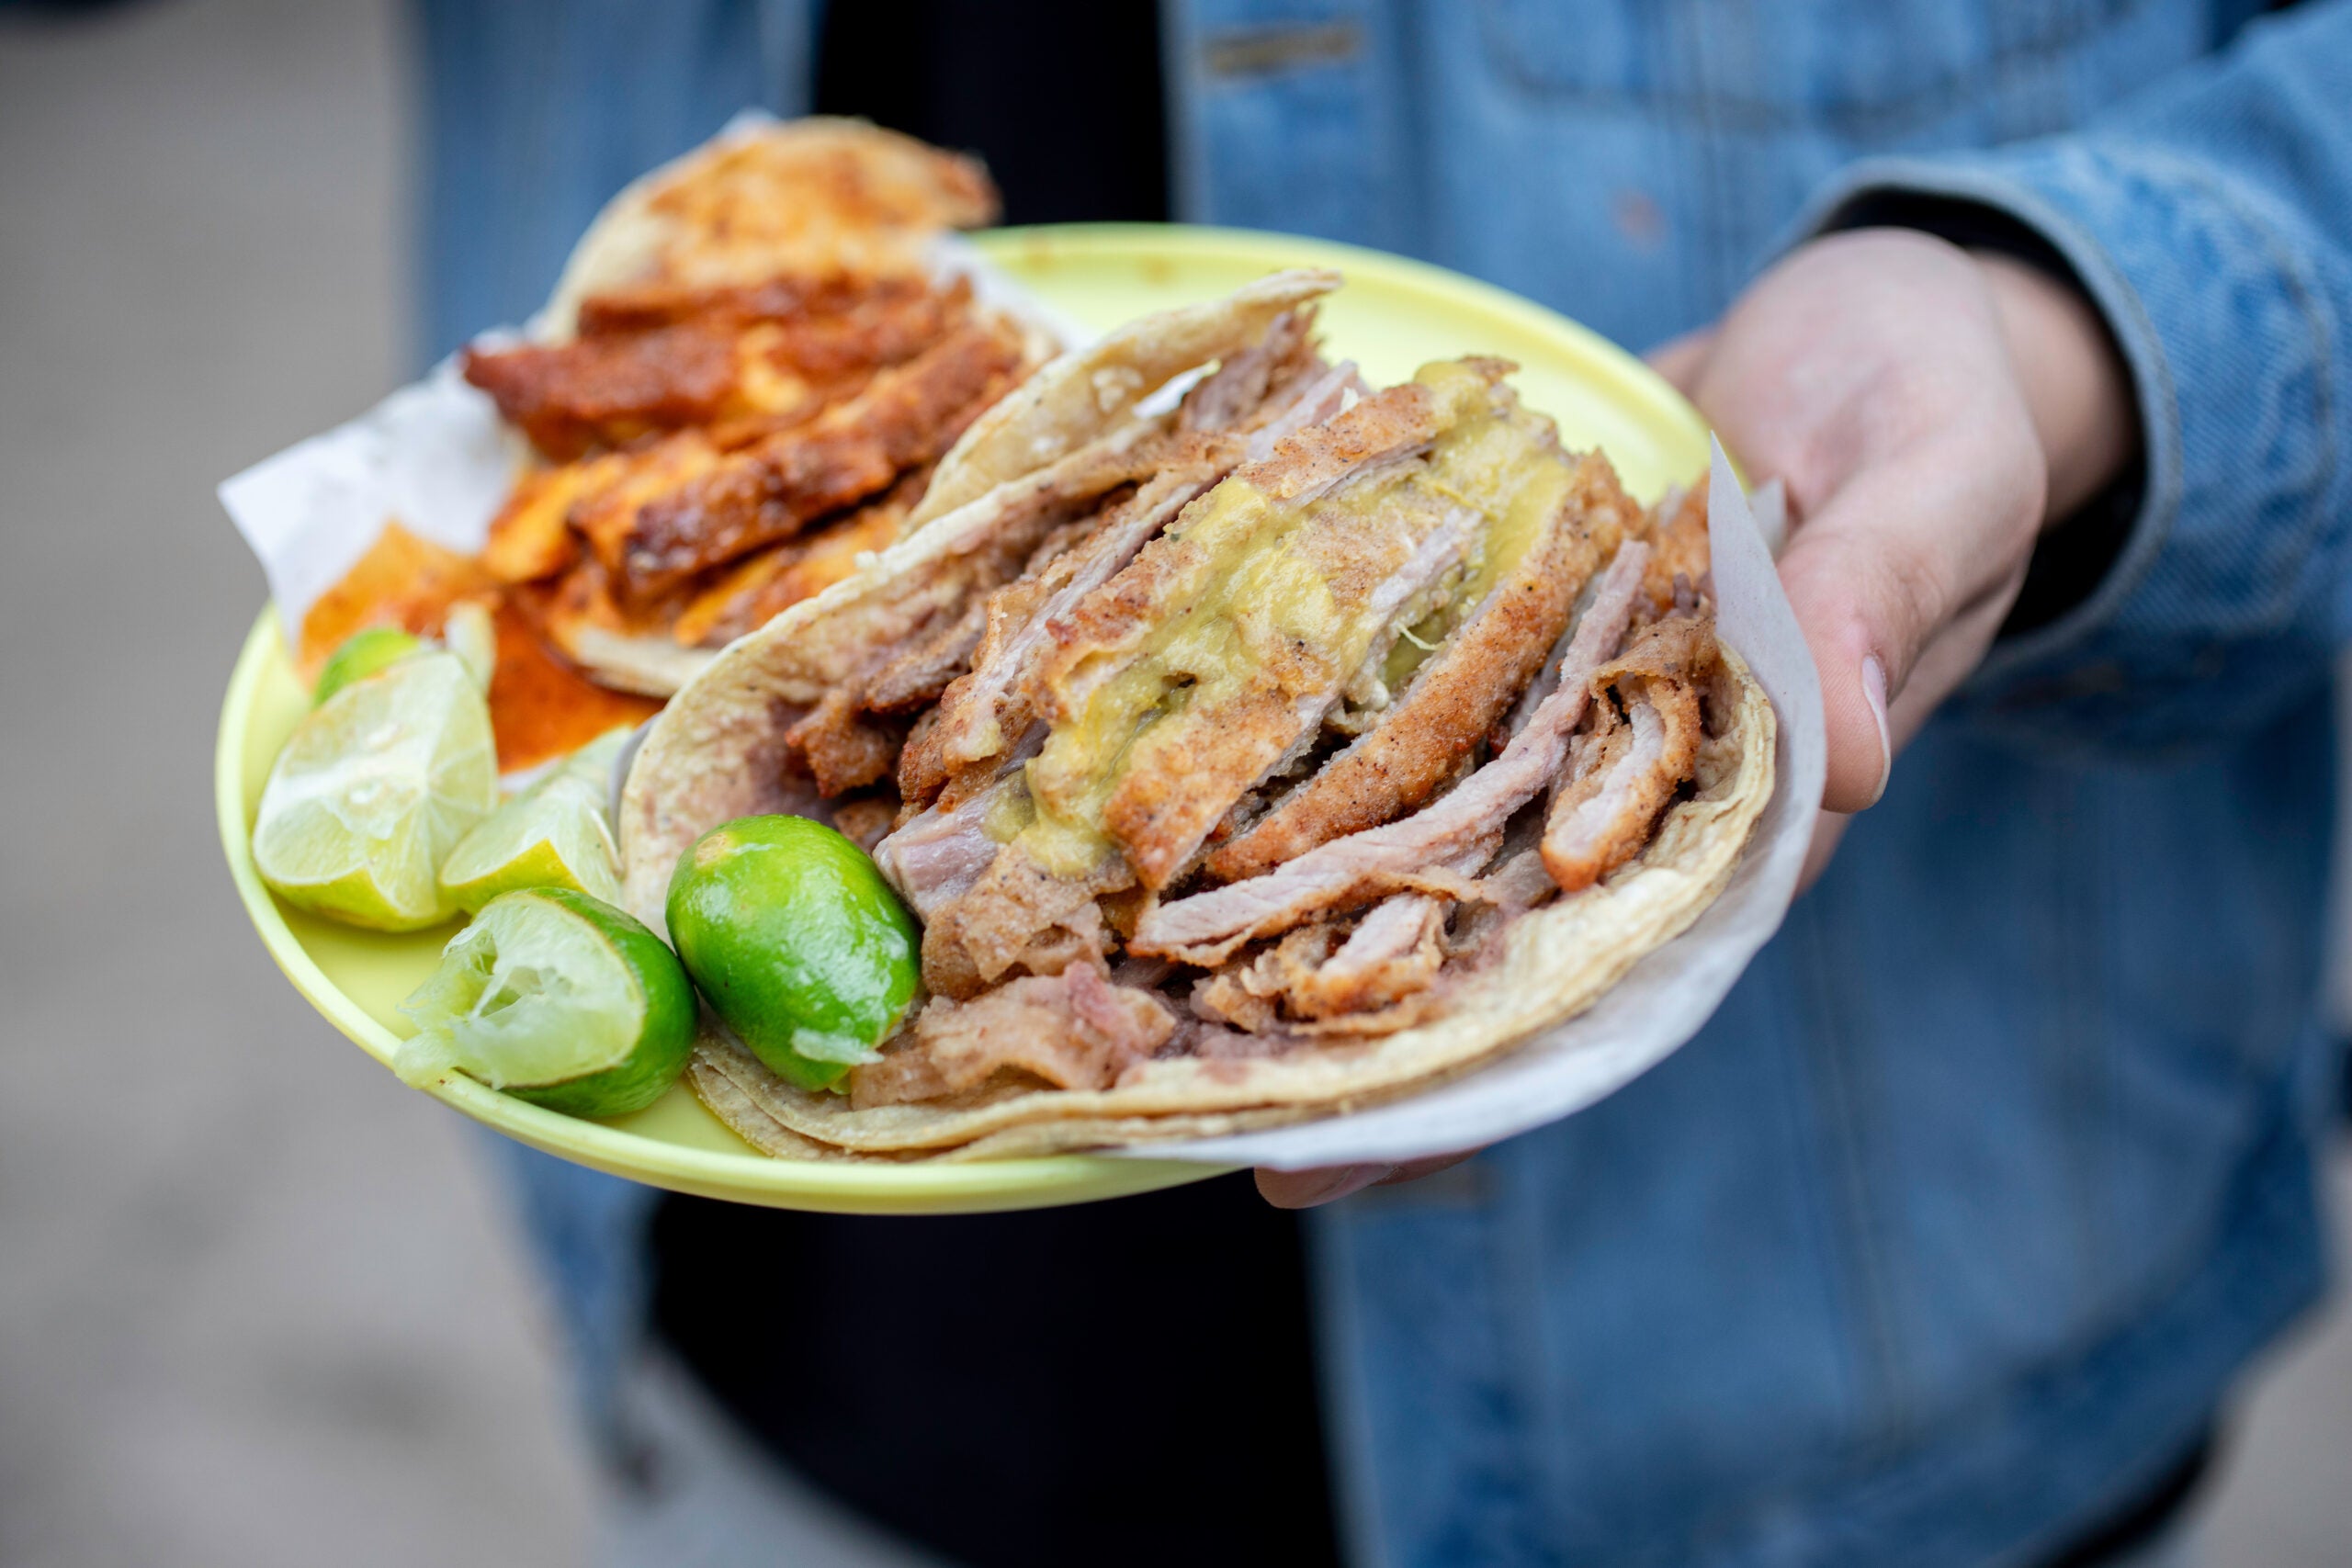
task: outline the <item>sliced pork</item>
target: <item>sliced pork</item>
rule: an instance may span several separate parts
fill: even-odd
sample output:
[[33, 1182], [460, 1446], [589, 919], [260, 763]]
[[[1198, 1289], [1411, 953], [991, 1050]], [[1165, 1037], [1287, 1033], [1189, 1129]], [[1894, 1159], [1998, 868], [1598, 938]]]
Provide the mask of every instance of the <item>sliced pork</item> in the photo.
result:
[[1596, 698], [1595, 725], [1577, 742], [1570, 775], [1552, 801], [1540, 850], [1544, 866], [1563, 891], [1577, 892], [1634, 858], [1681, 785], [1692, 777], [1703, 736], [1702, 693], [1720, 657], [1710, 617], [1679, 616], [1645, 627], [1618, 659], [1595, 672], [1589, 684]]

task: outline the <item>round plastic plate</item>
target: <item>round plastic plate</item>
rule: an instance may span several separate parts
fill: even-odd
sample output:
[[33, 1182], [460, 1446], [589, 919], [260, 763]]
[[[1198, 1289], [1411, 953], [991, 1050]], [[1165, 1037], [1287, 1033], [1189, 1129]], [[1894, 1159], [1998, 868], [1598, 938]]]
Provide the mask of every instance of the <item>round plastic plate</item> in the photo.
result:
[[[1004, 230], [976, 237], [1003, 270], [1081, 323], [1104, 329], [1154, 310], [1210, 299], [1276, 267], [1325, 265], [1344, 272], [1347, 285], [1326, 304], [1320, 323], [1329, 356], [1353, 358], [1375, 386], [1405, 378], [1422, 362], [1473, 354], [1501, 355], [1522, 367], [1516, 381], [1530, 406], [1554, 415], [1571, 447], [1602, 446], [1634, 494], [1646, 500], [1702, 472], [1708, 456], [1704, 425], [1686, 402], [1633, 356], [1551, 310], [1440, 268], [1353, 247], [1272, 234], [1169, 226], [1108, 225]], [[988, 1162], [873, 1165], [775, 1160], [756, 1153], [712, 1117], [682, 1082], [649, 1111], [604, 1122], [563, 1117], [458, 1077], [434, 1091], [445, 1102], [502, 1133], [572, 1161], [672, 1190], [758, 1204], [849, 1213], [956, 1213], [1067, 1204], [1149, 1190], [1216, 1175], [1220, 1168], [1174, 1161], [1077, 1155]], [[323, 1016], [379, 1062], [389, 1062], [404, 1025], [395, 1006], [431, 969], [455, 927], [394, 937], [314, 919], [285, 905], [260, 885], [250, 856], [251, 827], [270, 763], [309, 702], [267, 608], [251, 631], [228, 688], [217, 747], [217, 806], [226, 855], [244, 904], [275, 961]]]

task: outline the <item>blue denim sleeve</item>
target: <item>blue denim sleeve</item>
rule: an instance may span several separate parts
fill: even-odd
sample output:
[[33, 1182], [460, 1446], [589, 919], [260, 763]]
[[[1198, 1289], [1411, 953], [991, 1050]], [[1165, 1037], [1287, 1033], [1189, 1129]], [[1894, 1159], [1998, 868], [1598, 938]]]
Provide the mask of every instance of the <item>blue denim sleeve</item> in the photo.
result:
[[2144, 434], [2144, 498], [2113, 564], [2089, 596], [2049, 626], [2000, 642], [1958, 700], [1962, 710], [2003, 730], [2056, 748], [2157, 753], [2263, 725], [2323, 680], [2352, 619], [2352, 0], [2339, 0], [2250, 29], [2234, 47], [2071, 134], [1987, 152], [1872, 160], [1851, 166], [1810, 205], [1808, 232], [1869, 197], [1926, 196], [1991, 208], [2029, 227], [2057, 250], [2106, 315], [2132, 377]]

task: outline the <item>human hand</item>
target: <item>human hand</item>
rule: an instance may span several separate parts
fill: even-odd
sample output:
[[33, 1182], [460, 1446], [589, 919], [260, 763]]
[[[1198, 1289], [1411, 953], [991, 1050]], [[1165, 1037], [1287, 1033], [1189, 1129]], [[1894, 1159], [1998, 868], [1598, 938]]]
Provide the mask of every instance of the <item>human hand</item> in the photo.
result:
[[[1848, 818], [1883, 795], [1895, 755], [1984, 657], [2020, 585], [2040, 528], [2067, 514], [2115, 479], [2139, 439], [2128, 379], [2098, 318], [2087, 300], [2036, 268], [2000, 255], [1973, 254], [1913, 230], [1862, 230], [1825, 237], [1794, 250], [1745, 292], [1718, 324], [1658, 349], [1652, 362], [1701, 409], [1755, 481], [1779, 476], [1787, 487], [1793, 528], [1779, 570], [1820, 673], [1827, 733], [1827, 773], [1805, 881], [1826, 866]], [[1432, 1173], [1470, 1157], [1470, 1152], [1410, 1163], [1256, 1173], [1261, 1194], [1279, 1207], [1301, 1208]]]
[[1849, 815], [1878, 801], [1900, 750], [1982, 660], [2017, 593], [2041, 527], [2070, 513], [2115, 478], [2136, 449], [2138, 432], [2127, 376], [2095, 310], [2066, 284], [2008, 256], [1974, 254], [1913, 230], [1864, 230], [1828, 236], [1796, 249], [1756, 282], [1716, 325], [1657, 350], [1653, 362], [1698, 405], [1754, 479], [1782, 479], [1794, 524], [1779, 570], [1822, 680], [1828, 766], [1806, 882], [1826, 865]]

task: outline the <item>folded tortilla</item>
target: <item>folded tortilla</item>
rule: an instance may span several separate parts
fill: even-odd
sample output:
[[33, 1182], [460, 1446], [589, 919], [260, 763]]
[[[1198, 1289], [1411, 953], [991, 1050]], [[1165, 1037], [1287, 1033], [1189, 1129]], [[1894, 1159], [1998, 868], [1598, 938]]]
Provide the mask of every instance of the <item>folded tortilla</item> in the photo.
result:
[[[1466, 492], [1477, 456], [1430, 457], [1432, 400], [1494, 412], [1464, 438], [1490, 446], [1549, 432], [1548, 421], [1517, 415], [1493, 361], [1428, 372], [1413, 396], [1367, 398], [1284, 450], [1344, 457], [1350, 483], [1378, 479], [1394, 591], [1345, 624], [1450, 628], [1423, 669], [1431, 685], [1386, 694], [1372, 679], [1389, 643], [1346, 647], [1374, 728], [1336, 755], [1407, 795], [1308, 807], [1303, 786], [1272, 802], [1284, 838], [1223, 885], [1181, 897], [1210, 841], [1193, 830], [1150, 872], [1126, 951], [1180, 956], [1205, 970], [1295, 928], [1318, 896], [1364, 914], [1356, 933], [1394, 914], [1408, 931], [1453, 897], [1500, 907], [1489, 941], [1449, 960], [1442, 981], [1374, 1033], [1293, 1021], [1270, 1041], [1222, 1032], [1217, 1051], [1134, 1060], [1107, 1089], [1064, 1089], [1011, 1071], [956, 1095], [859, 1107], [844, 1095], [794, 1089], [715, 1029], [699, 1046], [691, 1080], [712, 1109], [756, 1146], [783, 1157], [990, 1157], [1211, 1135], [1341, 1112], [1418, 1090], [1487, 1062], [1590, 1006], [1637, 962], [1693, 922], [1728, 882], [1773, 791], [1775, 714], [1735, 649], [1718, 646], [1674, 547], [1653, 549], [1605, 516], [1575, 534], [1589, 580], [1582, 611], [1533, 678], [1523, 656], [1510, 666], [1518, 712], [1453, 704], [1460, 754], [1491, 743], [1496, 756], [1465, 776], [1378, 752], [1378, 713], [1413, 711], [1414, 690], [1474, 691], [1450, 649], [1480, 650], [1478, 616], [1447, 609], [1441, 581], [1462, 594], [1466, 563], [1447, 576], [1448, 497], [1496, 515], [1519, 491]], [[657, 930], [675, 859], [701, 831], [741, 816], [777, 811], [831, 818], [787, 735], [899, 640], [960, 620], [996, 582], [970, 570], [1002, 524], [1078, 456], [1134, 435], [1138, 400], [1177, 373], [1244, 354], [1278, 320], [1337, 283], [1327, 274], [1283, 274], [1216, 304], [1148, 320], [1049, 368], [967, 435], [956, 487], [929, 519], [862, 571], [728, 648], [659, 717], [626, 781], [618, 825], [629, 907]], [[1541, 864], [1568, 863], [1599, 841], [1585, 818], [1608, 801], [1617, 759], [1658, 755], [1680, 744], [1690, 766], [1633, 858], [1594, 859], [1596, 881], [1518, 906], [1499, 886], [1539, 863], [1524, 824], [1547, 814]], [[1690, 642], [1705, 639], [1703, 692], [1641, 700], [1644, 670], [1673, 670], [1672, 650], [1645, 643], [1610, 664], [1632, 605], [1644, 599]], [[1544, 571], [1573, 557], [1561, 538], [1536, 538], [1520, 571], [1469, 572], [1483, 611], [1547, 592]], [[1605, 465], [1555, 453], [1544, 507], [1614, 490]], [[1623, 707], [1578, 728], [1584, 681], [1623, 681]], [[1183, 533], [1210, 539], [1223, 513], [1204, 496], [1183, 513]], [[1312, 528], [1286, 512], [1266, 544], [1313, 548]], [[1296, 709], [1310, 737], [1340, 699], [1325, 692]], [[1160, 549], [1161, 582], [1183, 589], [1182, 547]], [[1476, 818], [1483, 779], [1507, 794], [1502, 813]], [[1252, 903], [1252, 887], [1295, 890], [1273, 916]], [[1520, 822], [1509, 872], [1499, 867], [1503, 818]], [[1277, 784], [1304, 743], [1294, 743], [1258, 777]], [[1183, 815], [1182, 778], [1150, 821]], [[1227, 845], [1246, 845], [1250, 822], [1227, 822]], [[982, 998], [1013, 983], [1009, 973], [978, 982]], [[1107, 680], [1079, 671], [1077, 687], [1100, 690]], [[1555, 591], [1541, 615], [1570, 616]], [[1086, 641], [1056, 621], [1065, 646]], [[1313, 483], [1312, 461], [1289, 480]]]

